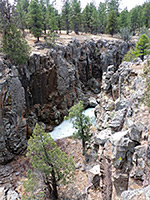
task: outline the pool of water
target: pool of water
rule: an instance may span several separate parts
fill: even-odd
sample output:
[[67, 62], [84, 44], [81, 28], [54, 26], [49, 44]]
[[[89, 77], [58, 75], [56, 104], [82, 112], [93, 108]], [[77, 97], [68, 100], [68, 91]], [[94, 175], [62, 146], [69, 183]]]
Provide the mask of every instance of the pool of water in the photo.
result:
[[[74, 135], [73, 134], [74, 131], [75, 133], [75, 128], [73, 128], [73, 126], [70, 120], [64, 120], [61, 124], [54, 128], [55, 129], [51, 132], [50, 133], [53, 139], [55, 140], [60, 139]], [[95, 114], [94, 116], [94, 108], [89, 108], [85, 110], [84, 113], [85, 115], [90, 117], [91, 120], [94, 124], [95, 119], [94, 121]]]

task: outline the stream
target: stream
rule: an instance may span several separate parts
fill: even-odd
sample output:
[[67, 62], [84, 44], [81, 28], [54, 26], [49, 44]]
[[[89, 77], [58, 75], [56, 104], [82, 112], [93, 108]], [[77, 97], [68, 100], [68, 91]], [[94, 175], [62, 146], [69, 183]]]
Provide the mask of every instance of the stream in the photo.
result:
[[[55, 129], [51, 132], [50, 133], [53, 139], [55, 140], [60, 139], [74, 135], [73, 134], [74, 131], [75, 133], [75, 128], [73, 128], [73, 125], [71, 121], [69, 120], [64, 120], [61, 124], [54, 128]], [[94, 112], [95, 108], [89, 108], [85, 110], [84, 113], [85, 115], [90, 117], [91, 120], [93, 125], [95, 125], [95, 117]]]

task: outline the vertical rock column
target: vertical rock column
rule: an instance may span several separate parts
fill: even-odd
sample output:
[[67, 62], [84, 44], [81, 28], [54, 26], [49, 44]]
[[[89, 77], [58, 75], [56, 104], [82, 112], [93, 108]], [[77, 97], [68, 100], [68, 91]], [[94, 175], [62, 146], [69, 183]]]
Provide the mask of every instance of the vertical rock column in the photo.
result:
[[5, 163], [13, 158], [13, 154], [8, 151], [6, 147], [5, 137], [5, 133], [3, 121], [3, 86], [5, 82], [4, 78], [3, 80], [1, 75], [0, 80], [0, 164], [5, 164]]

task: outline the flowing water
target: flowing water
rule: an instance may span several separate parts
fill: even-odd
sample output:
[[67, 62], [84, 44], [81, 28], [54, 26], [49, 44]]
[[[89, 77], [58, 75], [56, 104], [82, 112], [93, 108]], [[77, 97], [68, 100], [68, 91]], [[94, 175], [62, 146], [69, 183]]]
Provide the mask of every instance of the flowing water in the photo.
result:
[[[61, 124], [54, 128], [55, 129], [51, 132], [50, 133], [53, 139], [55, 140], [60, 139], [74, 135], [73, 134], [74, 131], [75, 133], [75, 128], [73, 128], [73, 126], [70, 120], [64, 120]], [[85, 115], [90, 117], [91, 120], [94, 124], [95, 119], [94, 121], [95, 116], [94, 113], [94, 108], [89, 108], [85, 110], [84, 113]]]

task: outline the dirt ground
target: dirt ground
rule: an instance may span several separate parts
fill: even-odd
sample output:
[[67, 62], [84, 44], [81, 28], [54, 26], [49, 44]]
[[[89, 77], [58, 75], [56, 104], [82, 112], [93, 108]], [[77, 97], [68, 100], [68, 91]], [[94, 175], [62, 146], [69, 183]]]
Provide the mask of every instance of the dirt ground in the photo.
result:
[[[104, 40], [119, 40], [124, 41], [117, 36], [119, 35], [115, 35], [112, 37], [111, 35], [107, 34], [101, 34], [93, 35], [89, 33], [81, 33], [80, 31], [79, 35], [76, 35], [73, 31], [69, 33], [69, 35], [66, 34], [66, 31], [61, 31], [61, 33], [58, 33], [56, 39], [56, 44], [61, 45], [66, 45], [71, 41], [75, 39], [79, 41], [79, 42], [83, 42], [87, 40], [88, 42], [91, 39], [95, 40], [93, 41]], [[36, 46], [36, 39], [27, 29], [26, 32], [26, 37], [25, 37], [28, 42], [28, 43], [31, 47], [31, 51], [36, 52], [46, 53], [48, 49], [38, 50], [38, 48]], [[44, 44], [45, 43], [44, 36], [44, 34], [41, 38], [40, 36], [40, 43]], [[133, 36], [132, 41], [137, 41], [137, 38]]]
[[[66, 33], [66, 31], [61, 31], [61, 34], [59, 31], [56, 36], [56, 40], [55, 43], [59, 45], [66, 45], [71, 41], [75, 39], [79, 41], [79, 42], [83, 42], [87, 40], [88, 42], [91, 39], [95, 40], [93, 41], [104, 40], [119, 40], [124, 41], [117, 36], [119, 35], [115, 35], [112, 37], [111, 35], [107, 34], [99, 34], [95, 35], [88, 33], [80, 32], [78, 35], [73, 32], [75, 31], [70, 32], [68, 36]], [[26, 39], [28, 43], [31, 48], [31, 52], [33, 53], [37, 53], [44, 54], [48, 51], [48, 48], [40, 49], [39, 48], [36, 42], [38, 40], [28, 31], [30, 30], [25, 30], [25, 39]], [[44, 44], [45, 43], [44, 36], [45, 35], [41, 35], [39, 43], [42, 44]], [[132, 41], [137, 41], [137, 37], [135, 36], [136, 37], [132, 37]], [[0, 56], [2, 56], [4, 55], [1, 51], [0, 54]], [[2, 34], [0, 34], [0, 41], [1, 41]], [[0, 42], [0, 48], [2, 47]]]

